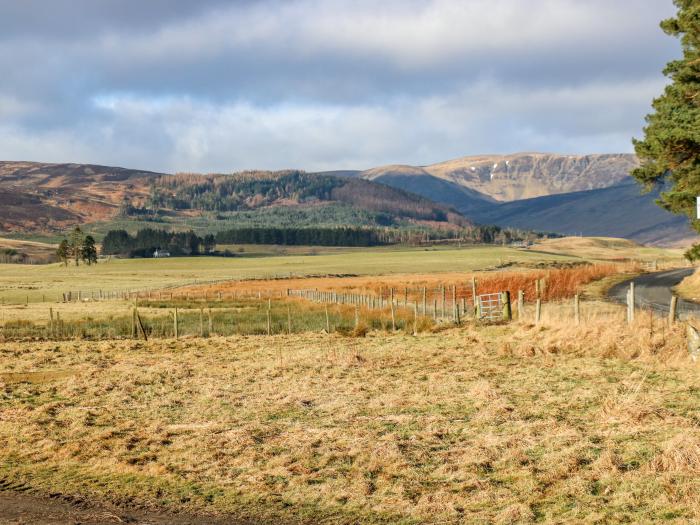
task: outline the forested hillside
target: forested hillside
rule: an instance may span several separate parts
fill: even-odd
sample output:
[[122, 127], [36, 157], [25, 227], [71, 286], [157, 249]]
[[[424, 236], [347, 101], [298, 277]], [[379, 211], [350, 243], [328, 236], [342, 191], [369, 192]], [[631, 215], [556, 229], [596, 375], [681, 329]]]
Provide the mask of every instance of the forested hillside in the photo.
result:
[[295, 170], [274, 172], [245, 172], [228, 175], [179, 174], [174, 176], [163, 176], [153, 180], [149, 199], [143, 208], [127, 208], [126, 213], [133, 215], [157, 214], [163, 210], [191, 210], [221, 212], [235, 212], [257, 210], [274, 206], [305, 207], [321, 205], [328, 203], [341, 203], [373, 214], [375, 224], [381, 226], [395, 225], [403, 221], [430, 223], [434, 226], [441, 224], [450, 227], [462, 227], [470, 224], [465, 218], [449, 207], [403, 190], [365, 180], [307, 173]]

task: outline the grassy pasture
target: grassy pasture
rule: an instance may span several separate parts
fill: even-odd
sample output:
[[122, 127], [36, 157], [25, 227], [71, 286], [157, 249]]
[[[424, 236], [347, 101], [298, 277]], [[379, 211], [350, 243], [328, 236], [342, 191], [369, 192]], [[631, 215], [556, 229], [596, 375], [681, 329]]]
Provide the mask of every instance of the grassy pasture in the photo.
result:
[[201, 281], [233, 279], [276, 278], [294, 276], [325, 275], [372, 275], [406, 273], [434, 273], [478, 270], [497, 266], [504, 263], [534, 263], [544, 261], [570, 261], [570, 256], [545, 254], [505, 247], [478, 246], [465, 248], [381, 248], [317, 255], [300, 255], [253, 257], [246, 256], [226, 258], [208, 257], [155, 259], [108, 260], [93, 266], [65, 267], [58, 264], [40, 266], [20, 265], [0, 265], [0, 301], [16, 303], [40, 301], [44, 295], [47, 301], [57, 301], [62, 292], [68, 290], [114, 290], [159, 288], [185, 285]]
[[697, 394], [700, 388], [697, 366], [686, 359], [682, 328], [650, 330], [645, 320], [632, 327], [602, 319], [577, 328], [566, 322], [536, 327], [528, 323], [446, 330], [418, 336], [374, 333], [363, 339], [313, 334], [219, 338], [190, 340], [0, 343], [0, 480], [7, 486], [24, 486], [39, 493], [61, 493], [116, 502], [218, 513], [274, 522], [375, 523], [649, 522], [692, 522], [700, 520], [698, 496], [700, 465], [700, 433], [697, 428]]
[[660, 266], [669, 266], [686, 265], [682, 249], [661, 248], [641, 245], [627, 239], [599, 237], [563, 237], [565, 238], [545, 239], [535, 244], [531, 249], [551, 253], [576, 256], [589, 260], [610, 261], [618, 261], [627, 259], [638, 261], [657, 261]]

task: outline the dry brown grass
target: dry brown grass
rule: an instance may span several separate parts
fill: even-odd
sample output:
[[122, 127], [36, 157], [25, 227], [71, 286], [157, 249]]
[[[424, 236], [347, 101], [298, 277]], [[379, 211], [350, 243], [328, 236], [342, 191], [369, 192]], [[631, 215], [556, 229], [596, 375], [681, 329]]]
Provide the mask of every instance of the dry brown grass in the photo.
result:
[[[452, 523], [700, 521], [698, 498], [697, 367], [685, 358], [683, 327], [650, 329], [643, 319], [631, 328], [604, 318], [577, 328], [563, 318], [545, 325], [470, 326], [417, 337], [371, 333], [364, 339], [317, 335], [217, 338], [206, 340], [132, 342], [0, 343], [0, 476], [41, 491], [69, 493], [118, 501], [306, 523], [413, 522]], [[58, 371], [54, 376], [23, 376]]]
[[620, 261], [628, 260], [643, 261], [657, 261], [661, 267], [684, 265], [683, 250], [643, 246], [626, 239], [602, 237], [563, 237], [565, 238], [546, 239], [538, 242], [531, 248], [534, 250], [565, 255], [573, 255], [591, 260]]
[[700, 301], [700, 273], [696, 270], [693, 274], [686, 278], [679, 284], [675, 288], [675, 290], [680, 296], [692, 301]]
[[425, 286], [431, 305], [433, 298], [441, 297], [440, 287], [445, 286], [450, 289], [453, 285], [457, 287], [457, 297], [472, 301], [471, 278], [477, 278], [477, 293], [490, 293], [508, 290], [513, 298], [517, 297], [518, 290], [523, 290], [527, 301], [535, 300], [536, 280], [542, 281], [541, 298], [547, 302], [572, 297], [583, 290], [586, 285], [609, 276], [631, 271], [636, 267], [630, 264], [602, 264], [582, 264], [571, 267], [542, 269], [522, 269], [496, 272], [390, 275], [355, 277], [317, 277], [313, 278], [248, 281], [232, 281], [210, 285], [185, 287], [172, 291], [175, 295], [196, 297], [205, 296], [214, 297], [220, 292], [226, 295], [237, 294], [245, 295], [266, 294], [279, 295], [287, 289], [305, 289], [328, 290], [349, 293], [381, 295], [386, 298], [391, 288], [395, 289], [396, 297], [401, 300], [407, 287], [409, 301], [422, 301], [421, 289]]

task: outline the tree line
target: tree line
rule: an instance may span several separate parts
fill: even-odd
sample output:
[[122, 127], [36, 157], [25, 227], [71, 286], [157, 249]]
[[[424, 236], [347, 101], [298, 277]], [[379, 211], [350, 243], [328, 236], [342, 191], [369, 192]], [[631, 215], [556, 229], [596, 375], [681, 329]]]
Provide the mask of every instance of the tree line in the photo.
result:
[[120, 255], [130, 257], [152, 257], [156, 250], [165, 251], [174, 256], [192, 256], [212, 253], [216, 245], [215, 235], [211, 234], [200, 237], [192, 231], [182, 232], [173, 232], [165, 230], [148, 228], [139, 230], [135, 235], [131, 235], [125, 230], [110, 230], [105, 236], [102, 242], [102, 255]]
[[546, 235], [539, 233], [488, 225], [484, 226], [474, 225], [465, 228], [434, 229], [419, 228], [412, 230], [395, 228], [349, 227], [243, 227], [207, 234], [202, 237], [192, 231], [178, 232], [148, 228], [139, 230], [133, 236], [125, 230], [109, 230], [102, 242], [102, 254], [132, 257], [152, 257], [156, 250], [166, 251], [173, 256], [189, 256], [213, 254], [217, 244], [247, 244], [363, 247], [398, 244], [409, 245], [423, 245], [443, 242], [473, 244], [506, 244], [516, 241], [531, 241]]
[[221, 244], [264, 244], [287, 245], [332, 246], [373, 246], [384, 244], [380, 239], [377, 231], [373, 229], [353, 227], [319, 228], [265, 227], [248, 227], [223, 231], [216, 234], [216, 243]]

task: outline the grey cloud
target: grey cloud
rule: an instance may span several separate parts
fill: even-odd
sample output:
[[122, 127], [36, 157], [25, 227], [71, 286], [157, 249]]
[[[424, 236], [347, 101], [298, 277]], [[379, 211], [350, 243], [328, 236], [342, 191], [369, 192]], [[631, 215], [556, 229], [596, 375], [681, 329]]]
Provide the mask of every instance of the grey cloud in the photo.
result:
[[630, 137], [638, 133], [652, 97], [663, 88], [662, 65], [678, 54], [678, 44], [658, 30], [658, 20], [673, 14], [672, 1], [535, 0], [397, 1], [384, 2], [325, 0], [240, 2], [120, 1], [55, 1], [50, 3], [0, 1], [0, 67], [5, 73], [0, 88], [0, 157], [103, 162], [155, 169], [229, 170], [246, 167], [361, 167], [386, 162], [428, 162], [471, 153], [534, 149], [578, 151], [630, 151]]

